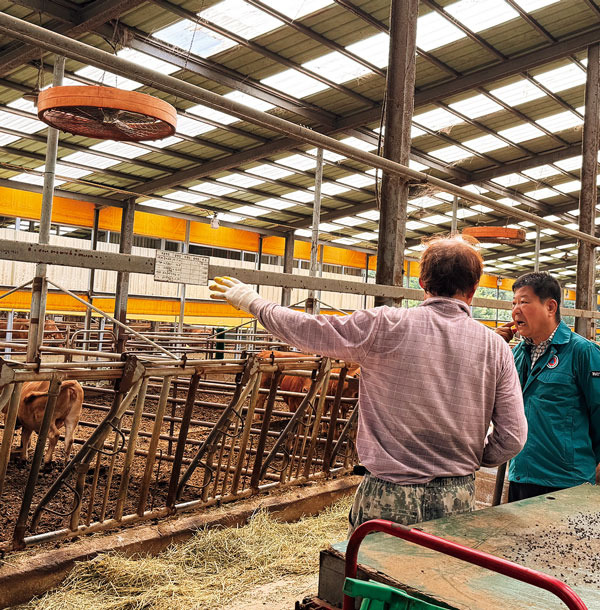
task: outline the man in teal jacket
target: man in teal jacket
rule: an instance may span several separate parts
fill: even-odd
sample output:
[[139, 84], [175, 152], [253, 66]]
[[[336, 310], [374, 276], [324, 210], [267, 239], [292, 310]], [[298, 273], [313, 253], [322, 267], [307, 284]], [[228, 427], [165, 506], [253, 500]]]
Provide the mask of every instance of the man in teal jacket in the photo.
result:
[[514, 348], [513, 353], [523, 392], [525, 411], [529, 429], [527, 441], [522, 451], [509, 463], [509, 501], [519, 500], [588, 482], [594, 484], [596, 467], [600, 461], [600, 347], [570, 330], [560, 319], [561, 288], [556, 280], [547, 273], [530, 273], [520, 277], [513, 285], [514, 296], [512, 314], [513, 322], [496, 330], [509, 341], [516, 331], [525, 339]]

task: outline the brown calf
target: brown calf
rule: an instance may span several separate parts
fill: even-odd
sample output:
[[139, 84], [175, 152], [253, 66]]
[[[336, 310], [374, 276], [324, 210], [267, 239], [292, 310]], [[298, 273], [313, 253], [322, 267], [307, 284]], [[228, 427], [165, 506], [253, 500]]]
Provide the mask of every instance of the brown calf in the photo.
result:
[[[68, 379], [61, 384], [54, 412], [54, 420], [51, 424], [48, 435], [48, 444], [44, 459], [44, 467], [49, 465], [59, 437], [59, 428], [65, 425], [65, 463], [69, 459], [73, 443], [73, 439], [81, 414], [84, 392], [78, 381]], [[22, 427], [20, 455], [22, 459], [26, 460], [32, 432], [39, 433], [45, 411], [48, 395], [49, 381], [27, 382], [23, 384], [17, 418], [18, 422]], [[7, 411], [7, 405], [2, 411]]]

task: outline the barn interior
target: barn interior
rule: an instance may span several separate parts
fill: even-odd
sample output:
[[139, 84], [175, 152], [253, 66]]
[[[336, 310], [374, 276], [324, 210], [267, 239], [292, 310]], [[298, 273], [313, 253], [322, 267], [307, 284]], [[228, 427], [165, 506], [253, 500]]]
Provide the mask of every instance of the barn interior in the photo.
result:
[[[600, 142], [600, 4], [595, 0], [285, 0], [89, 0], [5, 0], [0, 15], [0, 405], [0, 549], [10, 555], [105, 531], [117, 530], [304, 486], [354, 479], [357, 394], [353, 389], [352, 363], [297, 354], [239, 309], [210, 299], [206, 279], [229, 274], [257, 287], [262, 297], [306, 312], [340, 316], [372, 306], [413, 307], [424, 299], [418, 281], [423, 240], [440, 233], [478, 233], [485, 271], [473, 304], [472, 316], [493, 329], [511, 319], [513, 281], [527, 271], [549, 271], [563, 288], [563, 318], [574, 331], [595, 342], [599, 338], [597, 174]], [[111, 89], [124, 100], [128, 93], [146, 94], [173, 107], [172, 130], [159, 140], [128, 137], [131, 109], [92, 115], [78, 97], [59, 131], [40, 119], [40, 102], [54, 87]], [[478, 472], [478, 506], [489, 506], [474, 516], [492, 553], [501, 547], [486, 534], [544, 508], [503, 506], [504, 470]], [[369, 577], [412, 588], [451, 607], [472, 607], [465, 598], [483, 599], [487, 594], [458, 585], [463, 599], [427, 589], [431, 582], [406, 582], [390, 567], [410, 552], [398, 542], [386, 545], [387, 563], [379, 561], [377, 535], [367, 539], [363, 558]], [[64, 451], [62, 430], [52, 464], [45, 453], [53, 411], [68, 381], [81, 383], [85, 396], [70, 458]], [[11, 455], [20, 438], [17, 413], [25, 383], [46, 382], [50, 392], [42, 428], [28, 454]], [[596, 488], [550, 499], [561, 525], [545, 543], [547, 549], [570, 533], [582, 512], [593, 536]], [[312, 608], [341, 603], [345, 545], [323, 555], [324, 572]], [[597, 584], [583, 580], [581, 564], [542, 566], [559, 578], [562, 572], [591, 607], [599, 603]], [[24, 578], [21, 593], [0, 592], [0, 608], [37, 593]], [[535, 595], [517, 590], [494, 604], [534, 603]], [[463, 526], [451, 521], [430, 531], [450, 535]], [[100, 137], [98, 122], [112, 127], [114, 138]], [[439, 569], [440, 582], [458, 569], [452, 564]], [[539, 540], [552, 527], [540, 529], [522, 534]], [[87, 133], [77, 133], [76, 121], [94, 124]], [[582, 556], [596, 551], [578, 538]], [[468, 544], [480, 546], [483, 538], [464, 536]], [[539, 607], [554, 607], [546, 596]]]

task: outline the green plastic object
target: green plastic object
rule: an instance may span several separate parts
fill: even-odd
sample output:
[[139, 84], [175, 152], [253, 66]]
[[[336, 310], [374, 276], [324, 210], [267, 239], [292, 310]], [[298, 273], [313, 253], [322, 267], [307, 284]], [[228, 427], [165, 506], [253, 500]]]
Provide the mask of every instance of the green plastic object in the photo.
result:
[[359, 610], [444, 610], [443, 607], [432, 604], [411, 596], [403, 591], [381, 583], [348, 578], [345, 580], [343, 592], [350, 597], [359, 597], [364, 598]]

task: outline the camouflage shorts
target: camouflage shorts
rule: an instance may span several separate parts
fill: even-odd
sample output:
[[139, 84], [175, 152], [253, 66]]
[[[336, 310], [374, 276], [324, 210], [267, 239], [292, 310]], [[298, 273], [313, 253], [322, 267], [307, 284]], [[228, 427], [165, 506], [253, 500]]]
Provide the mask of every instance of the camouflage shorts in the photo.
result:
[[474, 475], [438, 478], [424, 484], [404, 485], [388, 482], [377, 478], [367, 473], [357, 490], [349, 516], [350, 525], [348, 536], [362, 523], [371, 519], [379, 518], [407, 525], [439, 518], [448, 515], [471, 511], [474, 507], [475, 483]]

